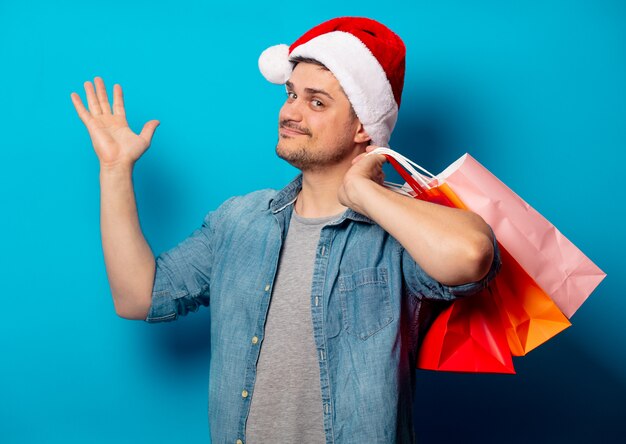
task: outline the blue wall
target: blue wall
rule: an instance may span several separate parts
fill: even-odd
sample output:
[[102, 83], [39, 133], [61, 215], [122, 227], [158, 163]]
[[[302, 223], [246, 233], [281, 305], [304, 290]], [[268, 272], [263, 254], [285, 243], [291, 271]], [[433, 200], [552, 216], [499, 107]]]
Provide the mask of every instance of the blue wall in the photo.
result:
[[201, 224], [204, 214], [232, 195], [264, 187], [281, 187], [297, 172], [274, 155], [277, 113], [284, 96], [282, 88], [265, 82], [257, 68], [257, 55], [270, 44], [289, 43], [315, 24], [337, 15], [366, 15], [383, 21], [404, 38], [408, 51], [406, 84], [399, 121], [391, 146], [437, 172], [467, 150], [545, 216], [609, 275], [572, 319], [573, 326], [526, 357], [516, 359], [517, 376], [467, 375], [419, 372], [417, 422], [420, 442], [564, 442], [617, 441], [626, 413], [622, 403], [626, 392], [626, 337], [623, 326], [623, 253], [626, 249], [620, 193], [626, 145], [626, 4], [621, 1], [416, 1], [381, 5], [373, 1], [295, 3], [287, 5], [211, 5], [207, 2], [181, 0], [168, 5], [150, 1], [67, 2], [0, 1], [0, 232], [2, 237], [0, 351], [0, 442], [18, 443], [208, 442], [207, 387], [210, 346], [208, 309], [170, 324], [152, 325], [120, 319], [114, 313], [100, 245], [98, 163], [86, 131], [73, 109], [69, 94], [75, 90], [84, 98], [83, 82], [102, 75], [111, 94], [113, 83], [123, 84], [130, 127], [137, 131], [150, 119], [161, 120], [151, 147], [136, 165], [134, 179], [142, 229], [155, 254], [174, 246]]

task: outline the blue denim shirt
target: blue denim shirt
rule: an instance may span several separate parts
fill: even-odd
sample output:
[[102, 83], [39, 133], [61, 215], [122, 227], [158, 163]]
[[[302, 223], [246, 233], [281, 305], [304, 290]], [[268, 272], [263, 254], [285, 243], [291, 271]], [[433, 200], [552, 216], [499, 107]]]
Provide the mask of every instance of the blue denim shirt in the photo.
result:
[[[338, 220], [323, 227], [316, 252], [310, 300], [314, 339], [318, 352], [326, 443], [411, 443], [415, 441], [412, 413], [417, 345], [424, 325], [431, 312], [429, 305], [474, 293], [485, 287], [499, 270], [500, 258], [494, 238], [495, 255], [491, 270], [482, 281], [456, 286], [443, 285], [428, 276], [397, 241], [369, 218], [348, 208]], [[176, 246], [156, 257], [156, 273], [148, 322], [170, 321], [206, 305], [211, 311], [211, 351], [209, 393], [209, 422], [212, 443], [245, 443], [245, 428], [255, 384], [256, 365], [263, 342], [265, 324], [281, 249], [302, 179], [301, 174], [281, 191], [263, 190], [231, 198], [205, 216], [202, 226]]]

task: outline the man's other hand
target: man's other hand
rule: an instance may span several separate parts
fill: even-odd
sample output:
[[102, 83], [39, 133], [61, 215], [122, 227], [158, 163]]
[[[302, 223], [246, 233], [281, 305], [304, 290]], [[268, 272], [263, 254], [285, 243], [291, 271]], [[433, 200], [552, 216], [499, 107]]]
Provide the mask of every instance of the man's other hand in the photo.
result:
[[343, 182], [338, 191], [338, 197], [341, 204], [348, 207], [361, 214], [369, 216], [365, 211], [362, 199], [365, 197], [367, 188], [373, 186], [383, 186], [385, 177], [382, 167], [387, 160], [385, 156], [381, 154], [376, 154], [368, 155], [368, 153], [379, 147], [371, 145], [367, 147], [365, 152], [359, 155], [352, 160], [352, 165], [344, 176]]

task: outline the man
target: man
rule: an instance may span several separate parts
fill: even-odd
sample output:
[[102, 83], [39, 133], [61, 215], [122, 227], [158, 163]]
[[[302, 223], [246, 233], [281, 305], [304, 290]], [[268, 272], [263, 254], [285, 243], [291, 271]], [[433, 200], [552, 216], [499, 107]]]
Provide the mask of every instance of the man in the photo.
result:
[[205, 216], [202, 226], [171, 250], [154, 257], [140, 230], [132, 186], [132, 166], [149, 145], [158, 121], [149, 121], [138, 136], [131, 132], [125, 121], [121, 87], [115, 84], [112, 114], [102, 79], [85, 83], [89, 112], [74, 92], [73, 103], [88, 129], [101, 165], [102, 211], [102, 237], [106, 266], [116, 310], [121, 317], [155, 322], [173, 320], [203, 305], [210, 307], [212, 350], [209, 387], [209, 415], [212, 443], [312, 442], [413, 442], [412, 399], [414, 388], [416, 354], [424, 301], [449, 300], [482, 290], [498, 271], [499, 255], [491, 228], [476, 214], [408, 198], [382, 187], [384, 155], [367, 155], [375, 146], [386, 145], [397, 117], [404, 75], [404, 45], [398, 36], [381, 24], [370, 19], [345, 17], [327, 21], [309, 31], [288, 48], [283, 44], [264, 51], [258, 65], [268, 81], [286, 84], [287, 98], [279, 113], [279, 136], [276, 153], [303, 172], [282, 190], [263, 190], [230, 199]]

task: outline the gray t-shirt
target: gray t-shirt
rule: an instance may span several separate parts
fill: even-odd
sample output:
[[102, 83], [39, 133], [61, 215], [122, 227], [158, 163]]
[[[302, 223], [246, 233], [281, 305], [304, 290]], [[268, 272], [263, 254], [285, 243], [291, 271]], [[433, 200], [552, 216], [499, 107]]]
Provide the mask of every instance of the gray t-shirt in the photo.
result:
[[251, 399], [250, 411], [246, 426], [246, 444], [283, 443], [295, 443], [304, 444], [325, 442], [321, 394], [319, 362], [313, 334], [311, 315], [311, 288], [315, 255], [322, 227], [341, 215], [319, 218], [304, 218], [296, 214], [294, 209], [280, 258], [266, 322], [265, 330], [257, 366], [257, 375]]

